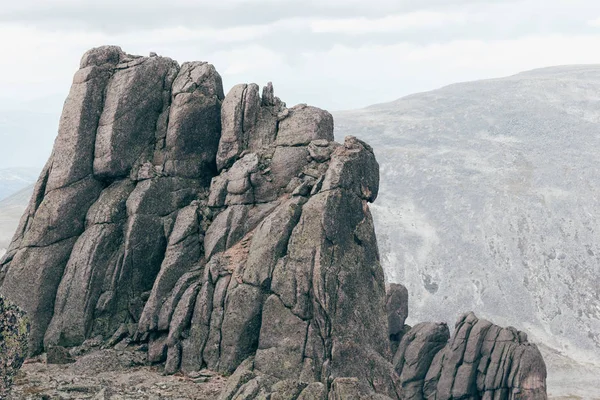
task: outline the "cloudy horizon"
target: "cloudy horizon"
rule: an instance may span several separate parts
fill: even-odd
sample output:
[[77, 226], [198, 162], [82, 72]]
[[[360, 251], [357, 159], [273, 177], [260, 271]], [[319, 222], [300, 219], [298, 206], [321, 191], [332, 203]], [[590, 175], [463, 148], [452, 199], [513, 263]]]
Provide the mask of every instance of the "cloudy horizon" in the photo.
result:
[[222, 76], [226, 91], [238, 83], [255, 82], [262, 86], [272, 80], [277, 95], [289, 104], [307, 103], [333, 111], [360, 108], [458, 82], [500, 77], [532, 69], [558, 65], [600, 63], [600, 56], [593, 49], [600, 47], [600, 5], [590, 0], [558, 1], [515, 0], [511, 1], [446, 0], [406, 1], [379, 0], [368, 3], [356, 0], [305, 1], [267, 0], [224, 0], [217, 2], [178, 0], [167, 2], [157, 0], [103, 1], [101, 5], [78, 0], [24, 0], [5, 5], [0, 12], [0, 33], [5, 39], [0, 44], [3, 60], [0, 65], [0, 168], [16, 166], [41, 166], [48, 154], [55, 136], [61, 107], [82, 54], [89, 48], [107, 44], [119, 45], [128, 53], [146, 55], [152, 51], [179, 61], [202, 60], [214, 64]]

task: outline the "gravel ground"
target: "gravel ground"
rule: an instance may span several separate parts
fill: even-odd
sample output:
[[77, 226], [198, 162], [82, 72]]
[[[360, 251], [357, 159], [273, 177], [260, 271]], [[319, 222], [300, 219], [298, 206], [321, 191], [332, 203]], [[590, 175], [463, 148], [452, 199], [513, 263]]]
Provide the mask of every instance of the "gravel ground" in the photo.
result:
[[76, 362], [68, 364], [47, 364], [43, 357], [28, 360], [17, 376], [10, 399], [96, 399], [100, 400], [111, 399], [187, 399], [216, 400], [227, 379], [208, 370], [188, 375], [180, 374], [169, 376], [162, 375], [162, 367], [147, 365], [144, 353], [137, 351], [105, 349], [106, 350], [95, 350], [77, 358]]

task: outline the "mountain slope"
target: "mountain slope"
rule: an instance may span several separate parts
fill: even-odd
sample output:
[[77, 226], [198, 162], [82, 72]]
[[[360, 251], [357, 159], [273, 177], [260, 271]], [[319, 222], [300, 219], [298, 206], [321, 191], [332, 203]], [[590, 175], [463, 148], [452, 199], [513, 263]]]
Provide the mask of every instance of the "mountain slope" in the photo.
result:
[[1, 200], [15, 193], [36, 181], [38, 177], [40, 169], [38, 168], [23, 167], [19, 168], [8, 168], [0, 169], [0, 200]]
[[4, 199], [0, 200], [0, 257], [4, 254], [5, 250], [8, 246], [17, 227], [22, 214], [26, 208], [33, 191], [33, 184], [32, 184]]
[[598, 363], [600, 359], [600, 171], [597, 160], [600, 143], [600, 66], [571, 66], [536, 70], [505, 78], [457, 84], [359, 110], [334, 113], [337, 138], [354, 134], [373, 145], [381, 167], [381, 194], [373, 208], [382, 260], [389, 281], [400, 282], [408, 286], [412, 321], [431, 319], [452, 322], [458, 310], [469, 310], [527, 331], [537, 339], [578, 359]]

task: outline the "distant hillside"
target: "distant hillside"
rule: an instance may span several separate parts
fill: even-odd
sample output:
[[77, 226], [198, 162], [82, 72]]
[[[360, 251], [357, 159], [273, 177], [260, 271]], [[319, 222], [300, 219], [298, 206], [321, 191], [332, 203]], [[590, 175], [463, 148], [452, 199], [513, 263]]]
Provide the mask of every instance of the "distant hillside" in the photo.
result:
[[33, 191], [33, 186], [32, 184], [0, 201], [0, 252], [3, 253], [8, 246], [16, 229], [21, 216], [26, 208]]
[[381, 253], [388, 280], [403, 283], [409, 288], [411, 321], [430, 320], [454, 321], [457, 310], [473, 310], [494, 320], [526, 330], [537, 339], [578, 359], [600, 362], [600, 169], [598, 162], [600, 147], [600, 66], [569, 66], [530, 71], [506, 78], [455, 84], [430, 92], [412, 95], [393, 102], [358, 110], [334, 113], [338, 141], [346, 135], [355, 135], [373, 145], [381, 167], [381, 193], [373, 208]]
[[33, 183], [37, 180], [41, 168], [5, 168], [0, 170], [0, 200], [1, 200], [17, 192], [27, 186]]

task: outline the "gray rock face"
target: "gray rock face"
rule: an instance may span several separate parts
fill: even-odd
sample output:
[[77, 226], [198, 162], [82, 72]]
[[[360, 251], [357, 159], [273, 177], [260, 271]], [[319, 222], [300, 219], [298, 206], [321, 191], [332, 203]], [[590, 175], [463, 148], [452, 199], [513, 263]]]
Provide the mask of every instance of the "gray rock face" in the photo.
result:
[[451, 340], [447, 324], [419, 323], [403, 337], [393, 360], [400, 383], [399, 396], [404, 399], [457, 399], [470, 398], [493, 399], [546, 399], [546, 367], [537, 346], [528, 342], [525, 334], [511, 327], [502, 328], [483, 319], [478, 319], [472, 312], [464, 315], [457, 321], [454, 334]]
[[[224, 98], [222, 83], [220, 76], [212, 65], [205, 63], [196, 62], [183, 64], [173, 84], [171, 105], [169, 113], [169, 121], [164, 144], [166, 148], [165, 161], [165, 171], [170, 174], [192, 178], [204, 177], [208, 179], [214, 174], [216, 153], [219, 142], [221, 128], [220, 123], [221, 103]], [[157, 156], [161, 156], [162, 152], [158, 151]]]
[[[150, 363], [163, 363], [167, 374], [206, 368], [232, 375], [222, 399], [317, 399], [322, 398], [397, 399], [404, 393], [423, 393], [425, 386], [445, 395], [448, 382], [468, 382], [464, 389], [458, 383], [450, 388], [465, 397], [472, 392], [472, 378], [489, 394], [516, 387], [540, 394], [545, 378], [536, 349], [524, 346], [521, 334], [501, 342], [507, 353], [510, 339], [519, 338], [511, 360], [520, 360], [513, 374], [499, 345], [485, 352], [467, 339], [475, 317], [465, 317], [451, 346], [446, 325], [421, 324], [406, 334], [407, 291], [394, 285], [387, 294], [368, 203], [377, 199], [380, 169], [370, 146], [350, 135], [342, 144], [333, 142], [333, 119], [327, 111], [303, 105], [287, 109], [268, 84], [260, 96], [257, 84], [237, 85], [224, 97], [221, 79], [213, 66], [198, 61], [179, 66], [169, 58], [129, 56], [116, 47], [103, 47], [86, 53], [66, 104], [54, 152], [40, 178], [13, 242], [0, 265], [0, 291], [27, 311], [32, 318], [31, 353], [80, 345], [87, 339], [101, 335], [109, 344], [145, 343]], [[481, 363], [485, 353], [490, 366]]]
[[405, 322], [408, 315], [408, 290], [402, 285], [393, 283], [388, 285], [386, 297], [386, 310], [388, 318], [388, 330], [389, 338], [392, 344], [392, 352], [395, 353], [397, 346], [403, 335], [406, 331]]

